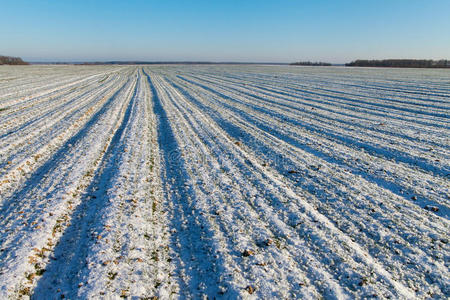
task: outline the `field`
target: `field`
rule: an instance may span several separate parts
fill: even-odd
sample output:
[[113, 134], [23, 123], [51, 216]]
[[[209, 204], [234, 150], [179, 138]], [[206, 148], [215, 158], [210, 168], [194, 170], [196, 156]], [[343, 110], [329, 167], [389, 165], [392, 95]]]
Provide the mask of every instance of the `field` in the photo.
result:
[[103, 297], [107, 299], [122, 297], [135, 299], [168, 298], [306, 298], [384, 298], [401, 299], [450, 297], [450, 221], [450, 73], [446, 70], [392, 69], [328, 67], [251, 66], [208, 65], [201, 66], [1, 66], [0, 71], [0, 298], [69, 299]]

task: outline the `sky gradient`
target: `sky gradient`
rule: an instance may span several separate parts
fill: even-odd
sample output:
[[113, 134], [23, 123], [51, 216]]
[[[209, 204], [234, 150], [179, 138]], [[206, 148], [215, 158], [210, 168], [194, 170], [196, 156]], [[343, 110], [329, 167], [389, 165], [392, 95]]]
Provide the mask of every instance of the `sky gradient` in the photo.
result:
[[409, 58], [450, 59], [450, 0], [437, 0], [319, 1], [181, 1], [103, 1], [25, 1], [21, 0], [9, 1], [0, 0], [0, 55], [19, 56], [28, 61], [80, 61], [113, 60], [187, 61], [286, 62], [309, 60], [342, 63], [357, 59]]

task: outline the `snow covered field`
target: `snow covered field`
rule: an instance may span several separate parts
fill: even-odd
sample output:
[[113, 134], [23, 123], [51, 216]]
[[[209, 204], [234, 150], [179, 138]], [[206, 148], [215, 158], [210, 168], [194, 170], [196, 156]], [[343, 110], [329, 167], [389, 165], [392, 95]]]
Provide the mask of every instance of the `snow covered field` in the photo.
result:
[[450, 221], [450, 72], [443, 70], [345, 68], [340, 67], [238, 66], [207, 65], [203, 66], [0, 66], [0, 298], [62, 299], [91, 298], [114, 299], [124, 297], [136, 299], [169, 298], [302, 298], [309, 299], [382, 298], [401, 299], [450, 298]]

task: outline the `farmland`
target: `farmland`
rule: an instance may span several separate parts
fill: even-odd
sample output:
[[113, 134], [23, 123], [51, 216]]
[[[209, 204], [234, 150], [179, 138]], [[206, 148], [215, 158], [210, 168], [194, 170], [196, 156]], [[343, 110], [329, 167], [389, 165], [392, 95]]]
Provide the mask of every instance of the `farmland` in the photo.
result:
[[195, 65], [153, 66], [0, 66], [0, 299], [30, 297], [38, 299], [110, 297], [209, 298], [383, 298], [404, 299], [450, 297], [450, 247], [448, 243], [450, 228], [450, 74], [447, 70], [381, 69], [322, 67]]

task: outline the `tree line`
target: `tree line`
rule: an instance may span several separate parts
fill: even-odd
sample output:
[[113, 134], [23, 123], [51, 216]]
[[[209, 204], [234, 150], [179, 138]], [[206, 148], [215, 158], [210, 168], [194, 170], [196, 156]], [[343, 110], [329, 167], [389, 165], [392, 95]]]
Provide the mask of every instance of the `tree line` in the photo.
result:
[[450, 60], [429, 60], [407, 59], [387, 59], [385, 60], [356, 60], [349, 63], [345, 64], [346, 66], [369, 67], [389, 67], [410, 68], [450, 68]]
[[0, 57], [0, 65], [26, 65], [30, 64], [24, 61], [19, 57], [1, 56]]
[[318, 62], [302, 61], [303, 62], [298, 62], [290, 63], [290, 65], [308, 66], [329, 66], [333, 65], [331, 63], [323, 62]]

